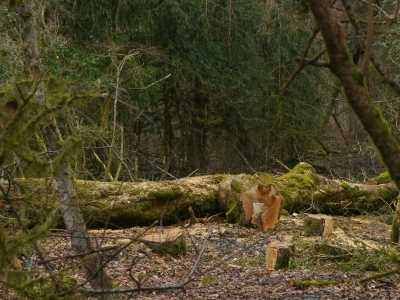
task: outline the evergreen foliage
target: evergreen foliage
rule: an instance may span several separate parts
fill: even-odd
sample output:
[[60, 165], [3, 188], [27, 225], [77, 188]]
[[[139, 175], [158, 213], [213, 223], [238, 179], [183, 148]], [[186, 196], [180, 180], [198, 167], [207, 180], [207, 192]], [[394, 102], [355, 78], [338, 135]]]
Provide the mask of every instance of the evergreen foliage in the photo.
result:
[[[127, 166], [134, 164], [128, 157], [138, 157], [145, 176], [154, 174], [139, 152], [129, 153], [129, 149], [140, 147], [162, 162], [165, 168], [175, 174], [185, 174], [196, 168], [207, 170], [209, 165], [216, 165], [217, 169], [243, 168], [242, 155], [253, 165], [263, 168], [270, 167], [276, 158], [286, 161], [300, 159], [307, 151], [316, 148], [314, 138], [323, 124], [329, 91], [314, 92], [318, 87], [317, 79], [327, 76], [313, 69], [294, 82], [286, 96], [279, 95], [281, 87], [296, 67], [295, 58], [299, 56], [301, 47], [309, 37], [309, 24], [285, 11], [290, 3], [269, 7], [259, 1], [188, 1], [176, 0], [154, 1], [113, 1], [91, 0], [82, 2], [68, 1], [52, 1], [47, 10], [61, 18], [59, 29], [65, 39], [53, 38], [44, 62], [51, 73], [74, 80], [79, 80], [114, 95], [119, 75], [119, 98], [137, 109], [133, 112], [119, 103], [118, 124], [127, 132], [135, 132], [125, 142]], [[106, 152], [98, 151], [102, 160], [109, 156]], [[226, 156], [235, 158], [234, 163], [225, 161]], [[144, 134], [153, 138], [142, 139], [139, 135]], [[137, 122], [132, 123], [132, 114], [137, 116]], [[108, 118], [112, 119], [112, 111], [108, 110]], [[159, 144], [153, 139], [161, 136]], [[142, 141], [141, 145], [136, 144], [134, 139]], [[97, 173], [101, 170], [97, 168], [90, 171]]]

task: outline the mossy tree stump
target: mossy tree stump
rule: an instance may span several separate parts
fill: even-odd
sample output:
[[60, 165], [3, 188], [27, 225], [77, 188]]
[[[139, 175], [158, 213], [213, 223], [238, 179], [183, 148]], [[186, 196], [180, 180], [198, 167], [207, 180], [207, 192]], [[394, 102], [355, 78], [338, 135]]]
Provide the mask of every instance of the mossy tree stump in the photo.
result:
[[284, 269], [289, 267], [290, 261], [294, 254], [294, 245], [289, 242], [271, 241], [266, 247], [266, 268], [268, 272], [275, 271], [275, 270]]
[[334, 228], [334, 221], [332, 217], [326, 215], [318, 214], [307, 214], [304, 220], [304, 232], [306, 236], [321, 236], [323, 240], [324, 239], [328, 239], [332, 236]]

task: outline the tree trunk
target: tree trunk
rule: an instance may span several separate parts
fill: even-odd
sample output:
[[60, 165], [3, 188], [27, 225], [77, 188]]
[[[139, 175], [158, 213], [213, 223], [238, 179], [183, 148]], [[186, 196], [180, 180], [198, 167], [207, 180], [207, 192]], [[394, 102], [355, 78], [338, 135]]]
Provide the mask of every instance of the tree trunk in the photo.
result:
[[[384, 162], [393, 180], [398, 188], [400, 188], [400, 143], [392, 132], [390, 127], [376, 104], [373, 103], [367, 88], [364, 83], [364, 75], [359, 67], [354, 64], [348, 48], [346, 34], [345, 30], [335, 17], [330, 5], [331, 1], [327, 0], [309, 0], [312, 12], [321, 30], [330, 60], [330, 70], [337, 76], [341, 82], [350, 105], [369, 134], [381, 155]], [[397, 243], [399, 239], [398, 235], [392, 240]]]
[[208, 159], [207, 138], [208, 140], [207, 120], [208, 100], [209, 102], [208, 96], [202, 91], [202, 87], [200, 83], [196, 82], [194, 95], [190, 102], [191, 124], [191, 128], [189, 146], [189, 153], [190, 157], [189, 162], [189, 172], [197, 172], [195, 170], [206, 171], [208, 167]]
[[[73, 249], [78, 253], [86, 253], [91, 251], [92, 247], [90, 239], [88, 235], [85, 223], [76, 198], [69, 164], [64, 162], [55, 170], [54, 178], [56, 183], [57, 199], [53, 201], [58, 201], [60, 210], [66, 227], [71, 232], [71, 244]], [[38, 27], [34, 7], [35, 1], [26, 1], [26, 3], [19, 6], [17, 9], [23, 23], [23, 36], [25, 56], [25, 73], [35, 82], [39, 82], [39, 85], [35, 96], [38, 103], [42, 105], [45, 103], [45, 86], [40, 82], [42, 78], [40, 60], [40, 52], [38, 44]], [[94, 255], [82, 260], [88, 279], [92, 287], [96, 289], [107, 289], [112, 287], [111, 281], [105, 272], [99, 255]], [[58, 148], [57, 143], [58, 138], [54, 128], [50, 126], [44, 130], [46, 142], [51, 153], [57, 153]]]
[[[256, 185], [261, 184], [273, 184], [284, 197], [284, 208], [291, 213], [304, 211], [318, 213], [348, 215], [370, 212], [378, 213], [387, 211], [388, 206], [392, 206], [397, 194], [397, 189], [392, 183], [378, 184], [357, 184], [344, 181], [327, 179], [317, 174], [312, 166], [305, 163], [301, 163], [287, 173], [280, 176], [274, 176], [267, 174], [214, 175], [193, 177], [169, 181], [131, 183], [127, 182], [120, 182], [76, 181], [77, 198], [85, 218], [91, 227], [125, 227], [150, 225], [155, 221], [160, 221], [164, 224], [171, 224], [190, 218], [192, 209], [197, 217], [202, 217], [225, 213], [227, 219], [232, 222], [242, 222], [244, 217], [240, 200], [240, 195]], [[52, 186], [44, 179], [18, 179], [24, 195], [14, 195], [23, 202], [25, 197], [30, 200], [29, 195], [35, 195], [33, 205], [28, 212], [33, 222], [38, 218], [34, 216], [41, 212], [52, 209], [58, 195]]]
[[175, 141], [173, 125], [171, 112], [172, 104], [170, 93], [166, 90], [164, 90], [165, 96], [163, 100], [163, 147], [164, 165], [164, 169], [168, 172], [174, 173], [176, 170], [175, 156], [174, 141]]

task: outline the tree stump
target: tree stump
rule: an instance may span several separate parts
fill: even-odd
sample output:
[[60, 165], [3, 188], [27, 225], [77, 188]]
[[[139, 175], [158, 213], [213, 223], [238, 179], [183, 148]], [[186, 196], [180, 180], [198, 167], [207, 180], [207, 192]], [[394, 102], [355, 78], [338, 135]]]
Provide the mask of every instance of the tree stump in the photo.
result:
[[304, 232], [306, 236], [321, 236], [323, 240], [324, 239], [328, 239], [332, 236], [334, 227], [334, 221], [332, 217], [326, 215], [318, 214], [308, 214], [305, 219], [304, 222]]
[[186, 253], [186, 248], [187, 250], [185, 236], [183, 230], [176, 228], [166, 229], [160, 230], [146, 234], [139, 240], [155, 252], [161, 254], [168, 254], [174, 256], [178, 256]]
[[289, 267], [290, 260], [294, 253], [294, 246], [288, 242], [272, 241], [267, 245], [266, 250], [266, 267], [268, 272], [276, 270], [283, 269]]

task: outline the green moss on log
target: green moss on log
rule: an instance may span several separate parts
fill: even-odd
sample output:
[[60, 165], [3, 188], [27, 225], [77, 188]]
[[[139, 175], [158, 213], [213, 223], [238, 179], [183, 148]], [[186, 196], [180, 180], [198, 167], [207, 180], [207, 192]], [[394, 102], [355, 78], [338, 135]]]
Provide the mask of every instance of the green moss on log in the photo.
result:
[[390, 184], [374, 185], [358, 184], [342, 181], [330, 180], [320, 177], [312, 166], [306, 163], [301, 163], [286, 174], [275, 179], [275, 183], [285, 200], [284, 204], [284, 208], [291, 212], [297, 212], [306, 210], [313, 212], [337, 215], [347, 215], [371, 212], [378, 213], [388, 209], [388, 204], [390, 205], [397, 196], [398, 192], [394, 185]]
[[220, 191], [220, 199], [219, 200], [220, 206], [225, 212], [225, 216], [228, 222], [235, 223], [241, 223], [243, 218], [243, 211], [240, 200], [240, 194], [255, 184], [255, 179], [252, 175], [240, 174], [228, 178], [219, 185]]
[[[332, 180], [319, 176], [311, 165], [306, 163], [300, 163], [287, 173], [281, 176], [274, 176], [263, 173], [252, 175], [241, 174], [232, 176], [228, 175], [215, 175], [195, 177], [172, 181], [130, 183], [119, 182], [113, 183], [76, 180], [75, 184], [77, 192], [76, 198], [89, 225], [93, 227], [126, 227], [151, 224], [155, 221], [160, 220], [166, 225], [178, 222], [190, 217], [189, 209], [191, 206], [197, 218], [225, 212], [228, 222], [242, 223], [243, 215], [240, 194], [258, 184], [273, 184], [281, 193], [284, 197], [284, 207], [289, 213], [305, 211], [328, 214], [347, 215], [371, 212], [379, 212], [390, 207], [397, 195], [397, 190], [393, 183], [376, 185], [358, 184], [336, 180]], [[24, 214], [29, 217], [32, 224], [41, 220], [41, 215], [46, 214], [57, 206], [57, 194], [50, 180], [42, 179], [22, 179], [18, 181], [21, 188], [21, 194], [16, 192], [15, 198], [20, 199], [20, 208], [24, 207]]]
[[171, 187], [170, 189], [166, 189], [151, 191], [148, 194], [148, 198], [155, 200], [164, 201], [172, 201], [179, 198], [183, 195], [182, 191], [179, 188], [175, 187]]
[[382, 184], [391, 182], [391, 177], [388, 171], [385, 171], [372, 179], [371, 181], [377, 184]]
[[[214, 176], [206, 176], [175, 181], [132, 183], [117, 182], [113, 183], [76, 180], [75, 184], [77, 201], [81, 207], [85, 219], [90, 227], [118, 227], [143, 226], [151, 224], [156, 221], [161, 221], [165, 225], [172, 224], [190, 218], [189, 207], [192, 207], [197, 217], [209, 216], [220, 212], [217, 197], [217, 189], [219, 182], [226, 176], [216, 175]], [[45, 215], [57, 206], [57, 194], [50, 180], [40, 179], [20, 179], [19, 183], [25, 199], [32, 194], [32, 205], [27, 207], [23, 202], [25, 213], [34, 225], [44, 213]]]
[[286, 174], [277, 178], [276, 180], [276, 184], [279, 190], [283, 196], [285, 200], [284, 204], [284, 208], [291, 212], [301, 210], [310, 205], [310, 200], [312, 200], [313, 194], [317, 189], [320, 182], [316, 172], [314, 168], [310, 164], [306, 163], [300, 163], [291, 170]]

